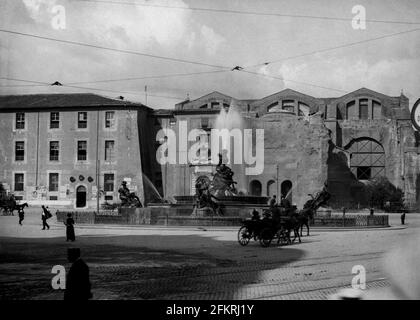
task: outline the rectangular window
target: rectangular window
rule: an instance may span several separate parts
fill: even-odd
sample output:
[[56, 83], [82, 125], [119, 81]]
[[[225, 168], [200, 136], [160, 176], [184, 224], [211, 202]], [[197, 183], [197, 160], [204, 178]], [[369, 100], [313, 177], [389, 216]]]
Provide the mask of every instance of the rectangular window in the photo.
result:
[[283, 100], [282, 103], [282, 110], [283, 110], [287, 111], [295, 113], [294, 112], [294, 100]]
[[50, 128], [52, 129], [59, 128], [59, 112], [51, 112], [50, 115]]
[[80, 129], [87, 128], [87, 112], [78, 112], [78, 128]]
[[336, 114], [337, 120], [343, 120], [343, 115], [340, 108], [338, 107], [340, 106], [336, 106]]
[[209, 118], [201, 118], [201, 126], [203, 129], [207, 129], [209, 126]]
[[59, 174], [57, 173], [49, 173], [49, 191], [53, 191], [54, 192], [58, 191], [59, 179]]
[[113, 161], [115, 160], [114, 151], [114, 141], [112, 140], [109, 140], [105, 141], [105, 161]]
[[24, 174], [22, 173], [16, 173], [14, 177], [14, 191], [24, 191]]
[[24, 161], [25, 154], [24, 145], [25, 145], [24, 141], [16, 141], [15, 146], [15, 161]]
[[50, 161], [59, 161], [59, 142], [57, 141], [50, 141]]
[[360, 99], [359, 102], [359, 119], [368, 119], [368, 100], [366, 99]]
[[104, 191], [106, 192], [110, 192], [114, 191], [114, 174], [104, 174]]
[[77, 160], [79, 161], [83, 161], [87, 160], [87, 141], [78, 141], [77, 144]]
[[357, 167], [357, 179], [362, 180], [369, 180], [371, 177], [371, 167]]
[[16, 113], [16, 129], [25, 129], [25, 113]]
[[108, 128], [113, 128], [115, 124], [115, 112], [113, 111], [107, 111], [105, 114], [105, 127]]

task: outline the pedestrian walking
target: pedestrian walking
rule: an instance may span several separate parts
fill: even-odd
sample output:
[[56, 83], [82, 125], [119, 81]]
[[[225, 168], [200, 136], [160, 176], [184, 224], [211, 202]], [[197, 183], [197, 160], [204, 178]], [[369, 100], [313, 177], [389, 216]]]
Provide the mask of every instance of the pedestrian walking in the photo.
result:
[[93, 298], [91, 291], [91, 285], [89, 277], [89, 268], [87, 264], [81, 259], [80, 248], [68, 248], [68, 261], [72, 263], [72, 265], [67, 275], [66, 282], [66, 288], [64, 294], [64, 300], [87, 300]]
[[72, 217], [73, 216], [69, 213], [67, 216], [67, 219], [65, 223], [64, 223], [66, 226], [66, 241], [70, 241], [74, 242], [75, 241], [74, 220]]
[[404, 225], [405, 223], [405, 215], [407, 214], [404, 213], [402, 214], [401, 215], [401, 224]]
[[18, 210], [19, 221], [19, 225], [23, 226], [22, 225], [22, 223], [24, 219], [24, 212], [23, 207], [20, 207]]
[[50, 227], [47, 222], [47, 219], [51, 217], [52, 216], [48, 209], [43, 204], [42, 207], [42, 215], [41, 217], [43, 225], [43, 231], [47, 227], [49, 231]]

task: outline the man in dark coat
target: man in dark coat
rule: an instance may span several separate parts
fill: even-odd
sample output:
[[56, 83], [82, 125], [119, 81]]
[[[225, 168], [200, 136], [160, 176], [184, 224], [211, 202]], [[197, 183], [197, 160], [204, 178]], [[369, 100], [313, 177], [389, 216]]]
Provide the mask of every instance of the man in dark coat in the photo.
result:
[[66, 216], [68, 217], [65, 223], [66, 227], [66, 241], [75, 241], [74, 220], [72, 217], [72, 215], [70, 213]]
[[51, 214], [48, 210], [43, 204], [42, 206], [42, 217], [41, 217], [43, 225], [43, 229], [41, 230], [45, 230], [46, 226], [47, 227], [49, 231], [50, 228], [48, 224], [47, 225], [47, 220], [51, 215]]
[[277, 203], [275, 202], [277, 202], [276, 195], [273, 195], [272, 199], [270, 201], [270, 208], [274, 208], [275, 207]]
[[21, 207], [18, 209], [19, 221], [19, 225], [22, 225], [22, 221], [24, 220], [24, 212], [23, 207]]
[[66, 282], [66, 287], [64, 295], [64, 300], [87, 300], [92, 298], [91, 287], [89, 276], [89, 268], [85, 262], [80, 258], [80, 248], [68, 248], [68, 261], [72, 263], [72, 265], [67, 275]]

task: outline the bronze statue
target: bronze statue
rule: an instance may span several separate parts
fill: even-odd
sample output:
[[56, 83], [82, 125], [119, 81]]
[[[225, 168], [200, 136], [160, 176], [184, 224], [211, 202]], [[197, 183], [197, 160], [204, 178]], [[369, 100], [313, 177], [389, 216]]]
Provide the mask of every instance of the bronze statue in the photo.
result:
[[122, 207], [142, 207], [142, 206], [140, 199], [136, 196], [135, 192], [131, 193], [127, 186], [127, 182], [123, 180], [121, 186], [118, 191], [120, 198]]
[[216, 168], [216, 172], [213, 177], [212, 181], [207, 177], [203, 176], [198, 178], [195, 185], [196, 191], [195, 197], [196, 199], [196, 208], [201, 209], [206, 208], [210, 208], [215, 214], [220, 215], [222, 214], [222, 210], [220, 206], [216, 201], [219, 200], [219, 197], [229, 196], [233, 196], [237, 195], [237, 191], [235, 187], [236, 182], [232, 180], [234, 173], [229, 167], [222, 163], [222, 156], [223, 155], [219, 154], [219, 162]]
[[236, 182], [233, 179], [234, 172], [229, 167], [222, 163], [222, 156], [223, 155], [219, 154], [219, 162], [216, 168], [216, 172], [210, 185], [210, 191], [215, 197], [222, 196], [232, 196], [237, 195], [237, 191], [235, 187]]

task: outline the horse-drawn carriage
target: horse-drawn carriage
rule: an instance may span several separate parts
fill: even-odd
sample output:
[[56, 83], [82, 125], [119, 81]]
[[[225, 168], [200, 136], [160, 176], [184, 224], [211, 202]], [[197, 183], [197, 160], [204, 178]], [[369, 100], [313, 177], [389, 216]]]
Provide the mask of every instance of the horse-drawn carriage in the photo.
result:
[[[302, 210], [298, 211], [295, 206], [288, 208], [273, 206], [264, 211], [264, 218], [260, 219], [258, 212], [254, 211], [253, 218], [244, 220], [238, 232], [238, 242], [244, 247], [253, 239], [260, 242], [261, 246], [268, 247], [273, 240], [277, 239], [277, 244], [290, 244], [298, 238], [300, 243], [304, 225], [307, 229], [307, 234], [309, 237], [309, 220], [312, 219], [317, 209], [326, 203], [330, 196], [325, 185], [323, 189], [314, 196], [310, 195], [311, 199], [306, 202]], [[292, 241], [290, 235], [293, 230], [294, 236]]]
[[14, 215], [15, 210], [19, 211], [28, 206], [28, 204], [27, 203], [21, 204], [17, 204], [16, 200], [12, 194], [8, 196], [5, 192], [1, 192], [0, 195], [0, 212], [2, 211], [4, 216], [5, 215]]
[[[246, 246], [251, 240], [259, 241], [261, 246], [268, 247], [273, 240], [277, 239], [277, 244], [285, 245], [286, 244], [291, 244], [290, 233], [296, 223], [296, 218], [292, 216], [281, 215], [277, 218], [273, 218], [273, 208], [265, 211], [262, 219], [254, 215], [252, 219], [248, 219], [244, 220], [238, 232], [238, 241], [242, 246]], [[296, 237], [296, 232], [293, 240], [294, 241]], [[276, 208], [276, 210], [281, 210], [280, 208]]]

